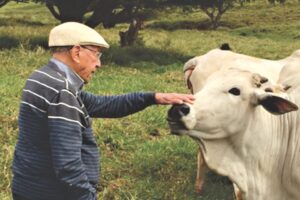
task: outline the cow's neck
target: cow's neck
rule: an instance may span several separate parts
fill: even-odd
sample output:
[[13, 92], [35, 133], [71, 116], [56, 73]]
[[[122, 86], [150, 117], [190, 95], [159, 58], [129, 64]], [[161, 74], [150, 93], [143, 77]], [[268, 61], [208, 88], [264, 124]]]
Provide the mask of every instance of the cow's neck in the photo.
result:
[[[260, 107], [250, 121], [244, 132], [239, 133], [231, 137], [217, 140], [204, 140], [205, 148], [204, 156], [208, 166], [222, 175], [227, 176], [238, 185], [244, 195], [245, 199], [252, 199], [259, 200], [267, 199], [271, 196], [274, 197], [274, 192], [276, 192], [275, 199], [293, 199], [286, 193], [286, 186], [291, 188], [291, 180], [286, 180], [286, 177], [292, 177], [290, 173], [297, 173], [288, 167], [293, 165], [295, 161], [293, 152], [290, 148], [291, 145], [297, 146], [295, 142], [299, 141], [300, 146], [300, 134], [295, 134], [297, 130], [288, 127], [296, 127], [296, 120], [290, 120], [295, 118], [295, 112], [280, 116], [275, 116], [268, 113]], [[298, 147], [298, 157], [300, 153]]]

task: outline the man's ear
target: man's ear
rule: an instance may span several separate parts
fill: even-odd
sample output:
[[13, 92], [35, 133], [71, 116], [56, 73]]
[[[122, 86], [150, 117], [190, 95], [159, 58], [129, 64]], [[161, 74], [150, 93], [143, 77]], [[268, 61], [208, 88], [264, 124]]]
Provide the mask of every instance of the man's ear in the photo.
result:
[[257, 99], [258, 105], [262, 105], [267, 111], [273, 114], [278, 115], [285, 114], [285, 113], [298, 110], [298, 106], [292, 102], [288, 100], [278, 96], [270, 94], [259, 94], [261, 95], [257, 95]]
[[71, 57], [74, 62], [79, 63], [80, 61], [79, 57], [80, 59], [80, 46], [78, 45], [76, 45], [74, 46], [73, 47], [70, 51]]

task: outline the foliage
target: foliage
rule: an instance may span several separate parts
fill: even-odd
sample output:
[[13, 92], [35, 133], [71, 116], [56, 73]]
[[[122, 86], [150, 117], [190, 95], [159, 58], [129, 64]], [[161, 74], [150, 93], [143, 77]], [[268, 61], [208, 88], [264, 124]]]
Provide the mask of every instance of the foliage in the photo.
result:
[[[129, 29], [126, 31], [130, 33], [125, 35], [125, 32], [120, 33], [120, 40], [121, 46], [132, 45], [136, 41], [138, 33], [140, 26], [134, 26], [136, 21], [139, 23], [144, 21], [147, 13], [146, 8], [152, 8], [158, 5], [156, 0], [148, 1], [150, 0], [133, 0], [129, 1], [121, 0], [113, 0], [115, 1], [107, 0], [63, 0], [65, 1], [57, 0], [35, 0], [35, 2], [40, 2], [44, 3], [54, 17], [60, 21], [60, 22], [75, 21], [83, 23], [93, 28], [102, 23], [104, 28], [113, 28], [116, 24], [125, 22], [130, 23]], [[135, 27], [133, 31], [131, 27]]]
[[[120, 32], [120, 46], [131, 45], [137, 40], [137, 37], [140, 27], [134, 26], [135, 22], [142, 23], [150, 12], [152, 12], [154, 8], [171, 6], [176, 5], [196, 5], [211, 19], [211, 27], [214, 29], [218, 27], [220, 22], [221, 16], [229, 9], [233, 7], [233, 3], [237, 0], [189, 0], [185, 1], [179, 0], [116, 0], [113, 1], [109, 0], [63, 0], [65, 1], [57, 0], [33, 0], [31, 1], [44, 3], [54, 17], [61, 22], [74, 21], [81, 22], [93, 28], [102, 23], [105, 29], [113, 27], [117, 24], [126, 22], [131, 24], [126, 32]], [[238, 0], [242, 3], [249, 0]], [[133, 31], [131, 27], [135, 27]], [[9, 0], [2, 0], [7, 1]]]
[[245, 3], [250, 3], [252, 1], [254, 2], [255, 0], [239, 0], [240, 6], [244, 6]]
[[143, 17], [141, 12], [144, 8], [148, 7], [152, 7], [156, 5], [157, 0], [132, 0], [128, 1], [122, 0], [113, 0], [115, 1], [107, 0], [63, 0], [65, 1], [57, 0], [33, 0], [37, 2], [45, 3], [47, 7], [53, 16], [61, 22], [71, 21], [75, 21], [84, 23], [93, 28], [102, 23], [105, 28], [110, 28], [114, 26], [119, 23], [129, 22], [135, 18], [139, 18]]
[[5, 5], [10, 1], [8, 0], [1, 0], [0, 3], [0, 7], [4, 6]]
[[204, 0], [206, 1], [198, 1], [201, 2], [199, 6], [200, 6], [201, 10], [207, 14], [211, 20], [212, 26], [213, 29], [217, 28], [219, 25], [220, 20], [222, 15], [229, 9], [232, 8], [235, 1], [233, 0], [212, 0], [214, 1], [208, 0]]
[[276, 2], [281, 3], [279, 4], [283, 4], [287, 1], [285, 0], [268, 0], [269, 3], [274, 5]]
[[250, 2], [247, 0], [188, 0], [184, 1], [180, 0], [168, 0], [169, 3], [178, 5], [187, 6], [193, 6], [193, 8], [197, 7], [198, 8], [206, 14], [209, 18], [211, 22], [211, 29], [215, 29], [219, 26], [222, 15], [230, 9], [234, 8], [235, 3], [239, 2], [242, 6], [245, 2]]
[[[0, 0], [0, 7], [4, 6], [10, 1], [12, 0]], [[13, 1], [20, 3], [18, 2], [25, 3], [29, 1], [30, 0], [15, 0]]]

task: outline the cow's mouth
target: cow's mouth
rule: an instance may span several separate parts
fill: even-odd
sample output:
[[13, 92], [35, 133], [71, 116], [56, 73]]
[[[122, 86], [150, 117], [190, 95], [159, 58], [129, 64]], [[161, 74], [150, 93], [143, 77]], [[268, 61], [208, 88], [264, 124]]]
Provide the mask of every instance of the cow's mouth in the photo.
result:
[[170, 131], [171, 134], [178, 135], [182, 135], [187, 133], [188, 131], [188, 130], [181, 121], [173, 121], [172, 119], [168, 118], [167, 119], [169, 125]]

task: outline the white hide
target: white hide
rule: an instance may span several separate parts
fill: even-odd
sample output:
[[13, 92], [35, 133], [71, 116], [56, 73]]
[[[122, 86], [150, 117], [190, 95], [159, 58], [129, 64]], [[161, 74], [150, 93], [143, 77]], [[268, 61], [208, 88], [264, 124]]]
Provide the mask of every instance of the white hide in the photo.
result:
[[189, 78], [190, 82], [192, 83], [193, 91], [196, 92], [200, 90], [208, 77], [213, 73], [218, 70], [224, 68], [229, 68], [236, 67], [253, 72], [258, 73], [275, 82], [277, 81], [280, 72], [283, 66], [291, 61], [296, 59], [300, 60], [300, 50], [295, 51], [292, 55], [283, 59], [279, 60], [273, 60], [263, 59], [241, 54], [226, 50], [214, 49], [203, 55], [195, 57], [186, 62], [184, 66], [185, 78], [188, 79], [189, 73], [189, 69], [194, 69], [193, 72]]
[[[222, 175], [229, 177], [233, 183], [237, 185], [242, 194], [243, 200], [300, 200], [300, 135], [299, 112], [289, 112], [298, 108], [292, 103], [277, 96], [286, 98], [299, 105], [300, 97], [294, 95], [300, 93], [300, 84], [295, 84], [292, 80], [285, 83], [293, 86], [286, 93], [278, 94], [267, 93], [253, 84], [253, 74], [244, 70], [234, 69], [222, 69], [210, 75], [202, 86], [202, 89], [195, 94], [196, 100], [193, 105], [189, 105], [191, 112], [186, 116], [182, 118], [182, 122], [190, 129], [186, 133], [192, 137], [196, 137], [202, 141], [202, 151], [205, 161], [209, 168]], [[268, 105], [274, 101], [279, 102], [279, 110], [282, 109], [289, 113], [285, 114], [275, 111]], [[266, 100], [266, 97], [274, 96], [265, 105], [269, 111], [273, 111], [273, 115], [259, 104]], [[238, 89], [241, 94], [231, 93], [233, 88]], [[281, 81], [285, 81], [286, 72], [281, 75]]]

